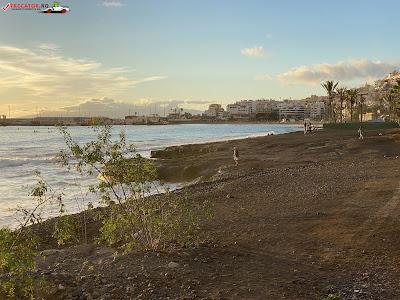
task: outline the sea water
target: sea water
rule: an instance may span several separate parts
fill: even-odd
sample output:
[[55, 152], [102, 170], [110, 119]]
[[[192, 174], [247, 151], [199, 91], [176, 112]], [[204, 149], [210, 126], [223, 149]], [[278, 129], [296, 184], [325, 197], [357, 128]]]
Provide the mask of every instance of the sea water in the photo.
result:
[[[69, 172], [58, 165], [55, 159], [60, 150], [65, 149], [65, 144], [62, 136], [56, 127], [23, 127], [12, 126], [8, 127], [0, 127], [0, 226], [16, 226], [19, 217], [15, 212], [19, 207], [30, 208], [34, 205], [33, 200], [28, 194], [37, 181], [34, 172], [39, 171], [44, 180], [56, 191], [64, 194], [64, 198], [70, 213], [77, 212], [83, 208], [83, 203], [92, 197], [87, 191], [88, 185], [94, 182], [96, 178], [87, 178], [83, 179], [73, 172]], [[195, 143], [201, 143], [266, 135], [269, 131], [279, 134], [302, 130], [302, 126], [281, 124], [184, 124], [180, 125], [171, 125], [147, 126], [143, 125], [129, 126], [116, 126], [112, 128], [113, 136], [117, 138], [122, 129], [126, 134], [127, 142], [135, 145], [138, 152], [144, 156], [149, 157], [150, 151], [164, 148], [168, 146]], [[68, 128], [74, 140], [82, 144], [94, 139], [96, 135], [92, 128], [79, 126]], [[57, 211], [56, 206], [43, 212], [45, 216], [55, 215]]]

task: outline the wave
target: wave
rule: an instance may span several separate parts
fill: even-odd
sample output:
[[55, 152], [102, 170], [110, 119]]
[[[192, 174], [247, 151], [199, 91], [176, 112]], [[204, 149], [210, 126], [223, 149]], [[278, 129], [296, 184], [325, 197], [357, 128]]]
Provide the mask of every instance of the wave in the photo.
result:
[[0, 168], [17, 167], [22, 166], [28, 164], [35, 164], [33, 165], [40, 164], [54, 162], [56, 158], [52, 157], [39, 157], [35, 158], [0, 158]]

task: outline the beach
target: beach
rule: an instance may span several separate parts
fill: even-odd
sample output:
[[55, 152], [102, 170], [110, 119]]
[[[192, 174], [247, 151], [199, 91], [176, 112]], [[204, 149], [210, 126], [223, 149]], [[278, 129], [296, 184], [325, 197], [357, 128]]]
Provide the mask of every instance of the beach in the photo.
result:
[[[135, 253], [114, 258], [111, 249], [92, 244], [44, 252], [46, 259], [39, 261], [38, 272], [56, 284], [62, 284], [62, 289], [49, 290], [49, 299], [89, 299], [85, 294], [95, 299], [125, 299], [129, 296], [133, 299], [322, 299], [330, 294], [345, 299], [395, 299], [400, 291], [399, 281], [400, 227], [400, 195], [399, 190], [400, 160], [395, 158], [400, 145], [400, 129], [382, 131], [366, 131], [364, 140], [359, 141], [354, 131], [320, 131], [308, 136], [298, 133], [195, 145], [171, 147], [158, 154], [157, 164], [164, 177], [170, 180], [189, 180], [194, 184], [175, 192], [176, 196], [183, 193], [190, 201], [211, 200], [215, 210], [215, 217], [201, 225], [208, 236], [200, 246], [173, 249], [159, 253]], [[35, 229], [43, 236], [42, 249], [58, 248], [48, 233], [52, 220]], [[234, 144], [240, 151], [240, 165], [235, 168], [231, 153]], [[91, 221], [88, 232], [93, 235], [99, 227], [98, 221]], [[70, 298], [73, 293], [83, 298]]]
[[[68, 172], [57, 164], [56, 156], [66, 147], [65, 142], [57, 127], [0, 127], [0, 135], [2, 139], [0, 146], [0, 196], [0, 227], [18, 224], [14, 211], [19, 207], [32, 208], [32, 198], [27, 196], [37, 181], [35, 174], [37, 170], [53, 189], [62, 190], [65, 195], [64, 199], [68, 205], [69, 213], [74, 213], [81, 210], [76, 200], [81, 198], [82, 192], [86, 191], [89, 185], [97, 182], [96, 178], [87, 177], [83, 178], [74, 172]], [[183, 124], [179, 125], [157, 126], [114, 126], [112, 131], [113, 139], [117, 139], [121, 131], [126, 132], [127, 142], [134, 145], [137, 152], [145, 157], [149, 157], [152, 150], [162, 149], [169, 146], [235, 139], [264, 135], [269, 131], [273, 131], [277, 134], [301, 130], [300, 125], [286, 124]], [[78, 143], [82, 144], [94, 139], [96, 135], [92, 127], [76, 126], [78, 127], [67, 127], [72, 136]], [[45, 217], [57, 215], [59, 209], [55, 207], [45, 213]], [[94, 203], [97, 199], [91, 199]]]

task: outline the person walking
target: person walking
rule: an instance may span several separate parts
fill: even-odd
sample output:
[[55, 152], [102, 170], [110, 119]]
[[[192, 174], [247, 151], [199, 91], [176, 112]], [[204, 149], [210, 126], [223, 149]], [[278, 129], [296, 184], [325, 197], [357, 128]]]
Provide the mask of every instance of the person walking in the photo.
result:
[[305, 119], [304, 121], [304, 135], [308, 134], [307, 133], [307, 123]]
[[236, 166], [238, 166], [239, 158], [239, 152], [238, 150], [234, 145], [233, 150], [233, 159], [235, 163]]
[[358, 130], [358, 135], [360, 140], [363, 140], [362, 126], [360, 126]]

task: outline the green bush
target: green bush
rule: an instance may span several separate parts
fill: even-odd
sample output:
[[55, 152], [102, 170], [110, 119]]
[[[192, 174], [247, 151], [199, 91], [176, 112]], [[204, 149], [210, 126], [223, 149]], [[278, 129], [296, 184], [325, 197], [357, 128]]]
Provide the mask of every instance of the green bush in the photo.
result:
[[324, 300], [341, 300], [341, 298], [335, 294], [331, 294], [333, 293], [329, 294], [326, 298], [325, 296]]
[[157, 196], [151, 196], [155, 191], [160, 192], [160, 183], [157, 179], [157, 171], [152, 161], [141, 156], [132, 145], [127, 145], [124, 133], [120, 134], [118, 140], [113, 141], [111, 137], [111, 127], [107, 125], [94, 127], [97, 134], [96, 140], [80, 145], [74, 141], [65, 127], [60, 128], [68, 148], [60, 153], [59, 158], [61, 164], [71, 170], [75, 169], [83, 176], [96, 176], [100, 179], [98, 183], [90, 187], [90, 191], [98, 195], [102, 204], [110, 207], [103, 219], [103, 223], [98, 240], [104, 242], [108, 245], [116, 247], [123, 252], [129, 252], [135, 248], [145, 250], [157, 250], [165, 247], [167, 243], [185, 244], [189, 242], [193, 242], [198, 238], [201, 220], [211, 215], [208, 202], [192, 203], [180, 195], [171, 196], [169, 191]]
[[38, 254], [37, 250], [38, 244], [37, 238], [28, 230], [16, 232], [6, 228], [2, 228], [0, 231], [0, 299], [34, 299], [34, 288], [37, 281], [35, 280], [34, 273], [36, 267], [35, 258]]

